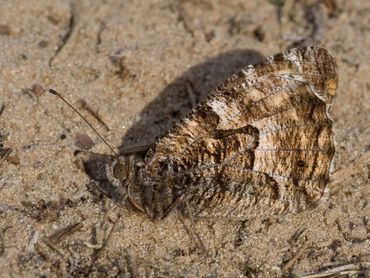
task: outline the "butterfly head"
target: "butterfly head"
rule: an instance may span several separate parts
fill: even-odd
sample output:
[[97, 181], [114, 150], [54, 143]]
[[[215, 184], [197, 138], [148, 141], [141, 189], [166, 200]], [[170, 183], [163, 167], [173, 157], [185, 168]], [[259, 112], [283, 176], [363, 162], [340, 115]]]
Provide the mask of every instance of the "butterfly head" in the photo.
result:
[[123, 187], [125, 190], [130, 179], [131, 174], [131, 170], [133, 170], [133, 161], [129, 157], [123, 156], [119, 156], [121, 157], [114, 158], [113, 162], [111, 163], [106, 164], [106, 175], [110, 183], [115, 187]]
[[151, 219], [162, 218], [167, 214], [166, 212], [174, 201], [174, 196], [172, 190], [175, 185], [171, 172], [167, 168], [161, 176], [157, 173], [153, 176], [148, 172], [142, 160], [135, 156], [130, 155], [128, 156], [122, 156], [115, 158], [113, 162], [106, 165], [106, 175], [110, 183], [117, 188], [121, 188], [131, 206], [140, 211], [148, 215]]
[[139, 174], [144, 164], [141, 160], [135, 159], [135, 156], [130, 155], [126, 156], [120, 156], [115, 158], [112, 163], [106, 164], [106, 176], [111, 184], [115, 187], [122, 189], [124, 194], [127, 198], [131, 205], [136, 209], [140, 211], [145, 212], [144, 206], [142, 203], [142, 195], [140, 174]]

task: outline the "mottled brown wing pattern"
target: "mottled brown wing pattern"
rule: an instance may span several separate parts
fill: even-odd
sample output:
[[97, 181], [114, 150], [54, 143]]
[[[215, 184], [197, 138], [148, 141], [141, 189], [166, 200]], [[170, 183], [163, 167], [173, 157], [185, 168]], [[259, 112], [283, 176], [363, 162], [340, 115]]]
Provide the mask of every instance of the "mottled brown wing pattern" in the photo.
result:
[[238, 74], [231, 77], [202, 103], [158, 141], [146, 158], [146, 170], [154, 176], [161, 172], [166, 171], [172, 182], [168, 185], [174, 199], [184, 195], [187, 213], [193, 216], [204, 217], [225, 217], [237, 219], [246, 219], [259, 216], [298, 211], [306, 208], [317, 202], [321, 197], [329, 178], [329, 169], [334, 152], [332, 122], [327, 113], [337, 85], [336, 65], [334, 59], [325, 49], [318, 47], [293, 49], [266, 59], [257, 65], [249, 66]]

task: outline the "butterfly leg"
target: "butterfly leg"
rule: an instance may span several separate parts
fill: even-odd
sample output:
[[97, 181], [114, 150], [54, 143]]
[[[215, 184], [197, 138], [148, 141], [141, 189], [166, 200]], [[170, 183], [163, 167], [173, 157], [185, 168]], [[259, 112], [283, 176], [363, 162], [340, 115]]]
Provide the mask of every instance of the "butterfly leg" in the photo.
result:
[[[186, 201], [186, 195], [182, 194], [173, 201], [168, 207], [163, 214], [164, 215], [160, 218], [163, 219], [169, 215], [172, 211], [176, 212], [187, 233], [192, 240], [197, 243], [197, 244], [201, 249], [204, 254], [206, 254], [207, 250], [201, 239], [201, 238], [194, 228], [194, 224], [191, 218], [187, 217], [184, 216], [184, 212], [180, 209], [181, 205], [185, 204], [185, 206], [189, 206], [188, 205]], [[187, 219], [191, 223], [187, 224]]]
[[194, 91], [194, 86], [189, 79], [188, 81], [187, 79], [186, 86], [186, 90], [189, 97], [189, 98], [192, 108], [195, 108], [197, 103], [196, 98], [195, 89]]
[[139, 153], [143, 153], [147, 151], [152, 145], [153, 144], [144, 144], [140, 145], [134, 145], [126, 147], [121, 147], [120, 146], [121, 154], [126, 155]]
[[146, 211], [135, 199], [132, 193], [132, 185], [129, 183], [127, 186], [127, 198], [132, 206], [139, 211], [143, 212], [147, 212]]
[[182, 202], [184, 200], [185, 194], [184, 194], [182, 195], [181, 195], [174, 200], [165, 211], [162, 216], [161, 219], [163, 219], [168, 216], [171, 212], [179, 206]]
[[[206, 254], [208, 253], [206, 248], [200, 236], [196, 231], [194, 227], [194, 223], [192, 220], [192, 218], [185, 218], [182, 212], [178, 212], [179, 218], [185, 229], [190, 238], [198, 245], [204, 254]], [[185, 222], [189, 221], [189, 224]]]

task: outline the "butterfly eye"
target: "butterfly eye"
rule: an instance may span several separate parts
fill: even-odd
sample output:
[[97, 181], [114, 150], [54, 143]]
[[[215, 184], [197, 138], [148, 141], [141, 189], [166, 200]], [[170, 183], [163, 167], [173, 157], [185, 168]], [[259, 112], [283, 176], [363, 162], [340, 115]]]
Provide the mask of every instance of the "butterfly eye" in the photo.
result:
[[127, 173], [125, 165], [123, 164], [118, 163], [118, 164], [114, 166], [113, 171], [113, 176], [117, 179], [121, 181], [127, 180], [126, 179], [127, 177]]

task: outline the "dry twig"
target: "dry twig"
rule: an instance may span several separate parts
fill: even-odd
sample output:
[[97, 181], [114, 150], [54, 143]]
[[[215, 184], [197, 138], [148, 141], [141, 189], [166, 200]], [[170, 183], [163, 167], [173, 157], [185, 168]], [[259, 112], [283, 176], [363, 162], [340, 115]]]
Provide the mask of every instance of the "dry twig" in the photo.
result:
[[305, 275], [301, 276], [301, 278], [326, 278], [331, 277], [329, 278], [340, 277], [349, 277], [349, 275], [357, 275], [356, 277], [363, 274], [368, 273], [370, 272], [370, 262], [362, 262], [364, 263], [355, 264], [351, 264], [339, 266], [322, 272], [321, 273]]
[[294, 255], [285, 263], [281, 269], [281, 270], [283, 273], [288, 271], [295, 263], [298, 259], [299, 260], [306, 251], [308, 248], [310, 244], [311, 243], [307, 241], [299, 251]]

